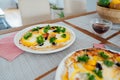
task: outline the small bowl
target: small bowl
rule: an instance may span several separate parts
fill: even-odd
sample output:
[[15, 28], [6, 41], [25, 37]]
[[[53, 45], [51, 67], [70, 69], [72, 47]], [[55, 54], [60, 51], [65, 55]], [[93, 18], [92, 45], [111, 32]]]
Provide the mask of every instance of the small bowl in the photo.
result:
[[105, 33], [110, 30], [112, 26], [112, 22], [108, 20], [104, 19], [96, 18], [94, 19], [92, 19], [90, 23], [91, 23], [93, 29], [96, 33], [101, 34]]

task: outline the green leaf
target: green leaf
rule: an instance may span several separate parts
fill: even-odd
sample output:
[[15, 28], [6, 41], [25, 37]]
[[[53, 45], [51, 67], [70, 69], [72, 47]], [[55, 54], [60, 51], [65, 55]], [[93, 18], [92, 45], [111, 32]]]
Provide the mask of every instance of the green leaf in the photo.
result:
[[77, 61], [80, 62], [80, 61], [85, 62], [87, 62], [89, 60], [89, 56], [86, 54], [85, 54], [82, 56], [77, 57]]
[[107, 59], [110, 57], [103, 52], [100, 52], [98, 53], [102, 58]]
[[47, 33], [50, 28], [50, 25], [46, 25], [48, 26], [44, 27], [44, 31], [43, 29], [44, 33]]
[[110, 0], [99, 0], [98, 3], [98, 5], [104, 7], [108, 7], [110, 3]]
[[35, 27], [37, 28], [33, 28], [32, 31], [38, 31], [39, 29], [39, 27]]
[[61, 33], [62, 31], [64, 33], [66, 30], [66, 28], [62, 27], [61, 29]]
[[98, 77], [103, 78], [102, 71], [103, 70], [96, 69], [92, 71], [98, 76]]
[[91, 73], [87, 73], [88, 79], [89, 80], [96, 80], [94, 75], [90, 74]]
[[24, 35], [24, 39], [27, 39], [33, 35], [31, 34], [33, 33], [29, 32]]
[[43, 36], [41, 35], [37, 37], [37, 43], [40, 44], [44, 43], [45, 40]]
[[62, 11], [59, 13], [58, 14], [59, 18], [64, 18], [65, 16], [64, 17], [64, 12]]
[[61, 27], [57, 26], [56, 27], [55, 32], [60, 33], [61, 31]]
[[50, 43], [54, 43], [57, 38], [55, 37], [51, 37], [50, 39]]
[[114, 63], [114, 62], [108, 60], [104, 60], [104, 64], [109, 67], [112, 67]]
[[62, 38], [66, 38], [66, 34], [62, 34], [61, 36]]
[[56, 28], [54, 32], [61, 33], [59, 32], [65, 33], [66, 29], [66, 28], [60, 26], [56, 26]]
[[51, 9], [57, 10], [60, 9], [56, 6], [58, 5], [51, 4], [50, 7], [51, 5]]

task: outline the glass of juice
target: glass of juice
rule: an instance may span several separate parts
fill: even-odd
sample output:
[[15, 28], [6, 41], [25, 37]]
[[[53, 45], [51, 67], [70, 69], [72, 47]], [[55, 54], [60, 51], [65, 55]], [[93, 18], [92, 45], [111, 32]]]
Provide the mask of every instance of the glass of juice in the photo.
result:
[[96, 32], [99, 36], [100, 34], [100, 36], [108, 31], [109, 31], [112, 26], [112, 22], [108, 20], [104, 19], [94, 18], [96, 19], [92, 19], [91, 22], [92, 27], [95, 33]]

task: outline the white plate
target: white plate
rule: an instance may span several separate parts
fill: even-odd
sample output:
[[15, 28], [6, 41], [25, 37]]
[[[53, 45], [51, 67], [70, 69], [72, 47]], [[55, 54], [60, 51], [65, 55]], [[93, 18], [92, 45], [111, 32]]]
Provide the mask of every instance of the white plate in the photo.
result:
[[72, 36], [71, 40], [70, 40], [69, 44], [68, 44], [65, 46], [64, 47], [53, 50], [46, 51], [34, 50], [19, 44], [19, 41], [23, 35], [24, 34], [28, 31], [32, 29], [36, 26], [42, 27], [48, 25], [48, 24], [39, 24], [41, 25], [37, 25], [31, 26], [20, 31], [15, 35], [14, 40], [15, 45], [22, 50], [25, 51], [32, 53], [39, 54], [47, 54], [57, 52], [65, 49], [72, 45], [75, 40], [76, 37], [73, 31], [67, 27], [62, 25], [54, 24], [49, 24], [51, 26], [61, 26], [66, 28], [71, 32]]
[[[61, 77], [62, 79], [62, 75], [65, 69], [65, 60], [77, 51], [82, 50], [84, 49], [79, 49], [77, 50], [72, 52], [65, 57], [60, 63], [56, 71], [55, 80], [62, 80]], [[104, 50], [108, 50], [112, 52], [115, 52], [116, 53], [116, 51], [109, 50], [110, 49], [106, 49]], [[117, 52], [119, 55], [120, 52]]]
[[55, 79], [56, 80], [63, 80], [61, 78], [63, 77], [61, 76], [63, 73], [65, 69], [65, 60], [69, 57], [77, 51], [75, 51], [71, 53], [64, 58], [59, 65], [56, 72]]

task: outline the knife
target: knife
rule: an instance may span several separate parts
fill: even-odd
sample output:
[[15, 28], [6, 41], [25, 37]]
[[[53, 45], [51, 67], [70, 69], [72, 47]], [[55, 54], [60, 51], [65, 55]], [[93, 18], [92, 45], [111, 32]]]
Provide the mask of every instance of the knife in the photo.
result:
[[106, 44], [103, 46], [107, 49], [120, 53], [120, 47], [110, 44]]

